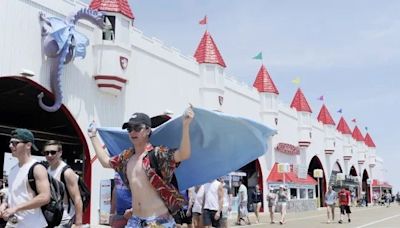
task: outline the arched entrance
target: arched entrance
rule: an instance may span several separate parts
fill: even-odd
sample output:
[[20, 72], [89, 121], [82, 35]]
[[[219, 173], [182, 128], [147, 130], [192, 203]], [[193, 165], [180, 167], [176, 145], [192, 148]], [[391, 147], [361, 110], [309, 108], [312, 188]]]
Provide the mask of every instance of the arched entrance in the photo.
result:
[[361, 186], [362, 192], [364, 192], [366, 195], [367, 199], [369, 203], [371, 202], [370, 199], [371, 199], [370, 194], [370, 190], [369, 185], [367, 179], [368, 181], [369, 177], [367, 170], [364, 170], [362, 176], [362, 182]]
[[[91, 188], [91, 170], [89, 150], [82, 132], [77, 122], [67, 108], [63, 105], [58, 111], [51, 113], [42, 110], [38, 105], [37, 95], [42, 91], [46, 94], [44, 101], [50, 105], [54, 102], [46, 97], [53, 97], [49, 91], [40, 85], [30, 79], [18, 76], [12, 76], [8, 77], [0, 77], [0, 111], [1, 115], [0, 122], [0, 147], [3, 152], [9, 152], [8, 143], [10, 139], [10, 131], [16, 128], [26, 128], [32, 131], [35, 136], [35, 143], [41, 150], [45, 141], [53, 139], [61, 141], [63, 145], [63, 158], [75, 171], [83, 177], [86, 184]], [[85, 223], [89, 223], [90, 211], [90, 207], [85, 212], [83, 219]], [[0, 169], [4, 170], [4, 163], [5, 153], [0, 153]], [[40, 152], [33, 151], [33, 155], [37, 156], [41, 156]], [[3, 178], [3, 172], [0, 172], [1, 178]]]
[[329, 186], [333, 186], [335, 190], [336, 189], [339, 189], [342, 183], [341, 181], [337, 181], [337, 174], [339, 173], [343, 173], [343, 171], [338, 161], [334, 165], [329, 178]]
[[358, 175], [356, 170], [354, 166], [352, 166], [350, 170], [349, 175], [357, 177], [356, 176]]
[[[320, 199], [319, 206], [322, 207], [324, 206], [324, 197], [326, 190], [326, 181], [325, 172], [323, 172], [323, 177], [321, 178], [319, 178], [319, 192], [318, 191], [318, 184], [315, 188], [316, 195], [317, 199], [320, 195]], [[322, 164], [320, 160], [317, 156], [315, 156], [311, 159], [308, 170], [308, 175], [309, 175], [315, 179], [317, 182], [318, 180], [317, 178], [314, 178], [313, 173], [315, 169], [320, 169], [324, 170]]]
[[[238, 171], [246, 173], [246, 175], [244, 178], [244, 182], [245, 184], [248, 188], [248, 196], [249, 194], [248, 202], [250, 206], [250, 209], [253, 209], [252, 199], [251, 197], [254, 190], [255, 192], [255, 186], [257, 183], [260, 187], [260, 190], [263, 191], [263, 177], [261, 168], [258, 158], [239, 169]], [[261, 211], [263, 211], [263, 208], [261, 208]], [[263, 193], [262, 196], [264, 195]]]

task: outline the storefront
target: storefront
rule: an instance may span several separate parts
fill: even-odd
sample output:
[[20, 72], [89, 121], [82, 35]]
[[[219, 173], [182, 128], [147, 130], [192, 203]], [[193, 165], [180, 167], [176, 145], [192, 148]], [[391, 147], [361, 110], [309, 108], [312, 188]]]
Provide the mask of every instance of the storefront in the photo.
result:
[[286, 209], [290, 212], [295, 212], [313, 210], [317, 208], [317, 202], [315, 189], [317, 182], [312, 177], [307, 174], [304, 176], [295, 171], [294, 165], [290, 165], [287, 172], [279, 172], [278, 167], [279, 163], [275, 163], [267, 179], [269, 189], [273, 189], [274, 192], [278, 192], [281, 185], [285, 186], [289, 197], [288, 208]]

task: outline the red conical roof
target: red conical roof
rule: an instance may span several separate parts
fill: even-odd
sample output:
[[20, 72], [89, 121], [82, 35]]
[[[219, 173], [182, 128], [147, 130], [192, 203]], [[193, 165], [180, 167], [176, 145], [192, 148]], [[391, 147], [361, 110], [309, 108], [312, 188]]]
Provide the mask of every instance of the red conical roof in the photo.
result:
[[375, 148], [376, 146], [373, 141], [368, 132], [365, 137], [365, 141], [364, 139], [366, 145], [369, 147], [371, 147]]
[[330, 114], [328, 110], [324, 104], [323, 105], [318, 115], [317, 119], [324, 124], [329, 125], [335, 125], [335, 123]]
[[224, 61], [216, 45], [208, 31], [206, 31], [203, 36], [200, 42], [194, 55], [198, 63], [206, 63], [217, 64], [225, 68], [226, 66]]
[[299, 87], [294, 97], [290, 107], [293, 108], [294, 108], [298, 111], [308, 112], [312, 113], [311, 109], [303, 93]]
[[364, 138], [361, 133], [358, 127], [356, 125], [353, 131], [352, 136], [356, 141], [364, 141]]
[[255, 81], [254, 82], [253, 87], [258, 88], [256, 89], [260, 92], [274, 93], [278, 95], [279, 93], [267, 70], [264, 65], [262, 65], [258, 73]]
[[134, 19], [134, 16], [129, 5], [128, 0], [92, 0], [89, 6], [90, 9], [101, 11], [112, 12], [120, 13], [128, 17], [129, 18]]
[[339, 121], [339, 123], [337, 127], [337, 130], [343, 134], [350, 134], [350, 135], [352, 134], [350, 129], [347, 123], [342, 116]]

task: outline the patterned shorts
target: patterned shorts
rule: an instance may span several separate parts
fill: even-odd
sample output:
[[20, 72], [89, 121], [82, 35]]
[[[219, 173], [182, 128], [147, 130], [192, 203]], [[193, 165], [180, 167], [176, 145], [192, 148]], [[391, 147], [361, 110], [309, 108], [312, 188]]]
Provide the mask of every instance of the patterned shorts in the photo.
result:
[[157, 217], [153, 216], [145, 218], [133, 215], [129, 220], [126, 226], [126, 228], [170, 228], [176, 228], [176, 225], [173, 217], [169, 214], [164, 214], [166, 215], [161, 215]]

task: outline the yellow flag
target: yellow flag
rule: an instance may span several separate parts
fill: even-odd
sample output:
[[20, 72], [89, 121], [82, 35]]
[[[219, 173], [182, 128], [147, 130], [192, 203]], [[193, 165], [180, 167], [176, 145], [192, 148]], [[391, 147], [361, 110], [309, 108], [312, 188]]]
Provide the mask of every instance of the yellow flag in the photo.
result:
[[297, 77], [291, 81], [293, 83], [297, 85], [299, 85], [301, 81], [300, 78], [301, 77]]

